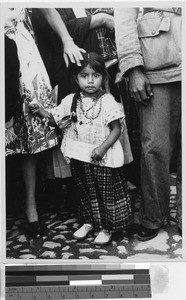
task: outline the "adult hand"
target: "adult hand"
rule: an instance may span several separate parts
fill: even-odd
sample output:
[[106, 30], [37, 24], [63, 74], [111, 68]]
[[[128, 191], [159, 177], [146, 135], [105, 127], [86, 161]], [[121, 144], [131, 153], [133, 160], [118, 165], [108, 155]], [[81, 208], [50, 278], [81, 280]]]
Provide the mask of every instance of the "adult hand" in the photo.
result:
[[52, 8], [39, 8], [39, 9], [53, 30], [57, 33], [60, 38], [62, 42], [64, 51], [63, 54], [64, 60], [67, 67], [69, 66], [69, 62], [75, 63], [79, 66], [81, 66], [81, 60], [83, 60], [82, 53], [83, 53], [87, 52], [83, 49], [78, 47], [70, 36], [66, 27], [66, 26], [57, 10]]
[[111, 31], [115, 30], [114, 29], [114, 17], [106, 13], [103, 13], [101, 12], [91, 16], [90, 28], [89, 28], [90, 30], [95, 28], [99, 28], [99, 27], [103, 26], [107, 28]]
[[129, 90], [132, 98], [134, 98], [134, 100], [141, 103], [147, 106], [150, 99], [153, 95], [150, 82], [149, 80], [144, 74], [139, 67], [136, 67], [128, 71], [129, 81]]
[[114, 17], [110, 15], [105, 13], [104, 16], [105, 14], [104, 19], [105, 21], [105, 25], [109, 30], [113, 31], [114, 29], [115, 24], [114, 23]]
[[81, 66], [81, 60], [83, 60], [83, 58], [82, 53], [86, 53], [86, 51], [84, 49], [80, 48], [74, 43], [73, 39], [68, 39], [70, 40], [66, 40], [64, 43], [63, 55], [66, 66], [67, 67], [68, 67], [70, 62], [77, 64], [79, 66]]

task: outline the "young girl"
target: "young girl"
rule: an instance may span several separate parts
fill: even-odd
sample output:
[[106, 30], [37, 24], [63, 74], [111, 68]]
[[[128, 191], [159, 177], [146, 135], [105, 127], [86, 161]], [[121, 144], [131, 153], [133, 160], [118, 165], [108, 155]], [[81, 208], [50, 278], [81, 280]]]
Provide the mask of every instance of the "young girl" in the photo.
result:
[[131, 203], [123, 171], [124, 157], [123, 150], [119, 138], [121, 133], [122, 123], [124, 120], [124, 115], [118, 104], [115, 100], [112, 95], [104, 90], [108, 81], [107, 70], [106, 72], [104, 61], [101, 56], [95, 53], [86, 53], [81, 67], [76, 66], [75, 75], [75, 80], [81, 91], [75, 94], [71, 94], [64, 98], [59, 106], [49, 111], [44, 110], [44, 108], [36, 106], [31, 108], [33, 113], [37, 113], [44, 118], [47, 118], [51, 124], [57, 124], [64, 132], [61, 149], [65, 157], [70, 160], [72, 175], [79, 191], [80, 199], [78, 214], [79, 214], [79, 220], [82, 225], [73, 235], [76, 239], [84, 239], [93, 229], [99, 232], [93, 243], [103, 245], [109, 242], [112, 236], [112, 232], [118, 231], [126, 228], [132, 221]]

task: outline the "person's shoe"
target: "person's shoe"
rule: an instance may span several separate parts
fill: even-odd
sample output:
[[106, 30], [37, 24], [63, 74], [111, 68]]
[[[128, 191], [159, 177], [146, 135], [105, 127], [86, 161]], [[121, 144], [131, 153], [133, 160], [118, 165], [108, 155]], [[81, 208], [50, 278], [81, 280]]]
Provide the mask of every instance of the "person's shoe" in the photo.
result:
[[93, 242], [93, 244], [98, 245], [105, 245], [109, 243], [111, 239], [112, 235], [109, 231], [103, 229], [103, 230], [100, 231], [97, 236]]
[[137, 237], [138, 240], [143, 241], [147, 241], [156, 237], [158, 234], [159, 229], [150, 229], [143, 226], [142, 225], [138, 232]]
[[90, 232], [93, 231], [93, 226], [90, 224], [84, 224], [83, 226], [79, 228], [75, 233], [74, 231], [73, 237], [77, 239], [77, 240], [81, 240], [85, 239]]
[[27, 223], [25, 227], [25, 233], [29, 235], [30, 237], [34, 239], [39, 238], [40, 238], [44, 235], [45, 231], [45, 230], [44, 226], [39, 223], [38, 221], [34, 221], [34, 222]]

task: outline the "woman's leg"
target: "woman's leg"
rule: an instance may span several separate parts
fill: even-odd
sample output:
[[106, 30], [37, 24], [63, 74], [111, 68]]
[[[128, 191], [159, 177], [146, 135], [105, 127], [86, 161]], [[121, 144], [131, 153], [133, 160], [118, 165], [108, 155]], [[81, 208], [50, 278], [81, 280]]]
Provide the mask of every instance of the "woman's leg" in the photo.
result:
[[35, 193], [36, 185], [36, 171], [37, 159], [37, 155], [32, 154], [28, 155], [24, 154], [26, 155], [22, 155], [22, 167], [23, 177], [25, 185], [26, 195], [26, 213], [28, 220], [29, 223], [33, 222], [38, 221], [38, 215], [36, 205]]

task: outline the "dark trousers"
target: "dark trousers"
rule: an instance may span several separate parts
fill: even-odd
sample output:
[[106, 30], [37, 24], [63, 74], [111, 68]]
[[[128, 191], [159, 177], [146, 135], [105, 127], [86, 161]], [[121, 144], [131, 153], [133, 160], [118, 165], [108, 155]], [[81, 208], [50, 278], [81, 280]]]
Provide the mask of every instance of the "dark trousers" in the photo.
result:
[[148, 106], [141, 106], [140, 116], [141, 120], [141, 141], [142, 145], [141, 166], [141, 183], [143, 200], [142, 201], [142, 219], [141, 221], [142, 225], [148, 228], [155, 229], [161, 227], [168, 211], [170, 194], [170, 160], [178, 135], [181, 139], [180, 127], [181, 118], [181, 82], [175, 82], [173, 83], [152, 85], [153, 91], [153, 96]]

